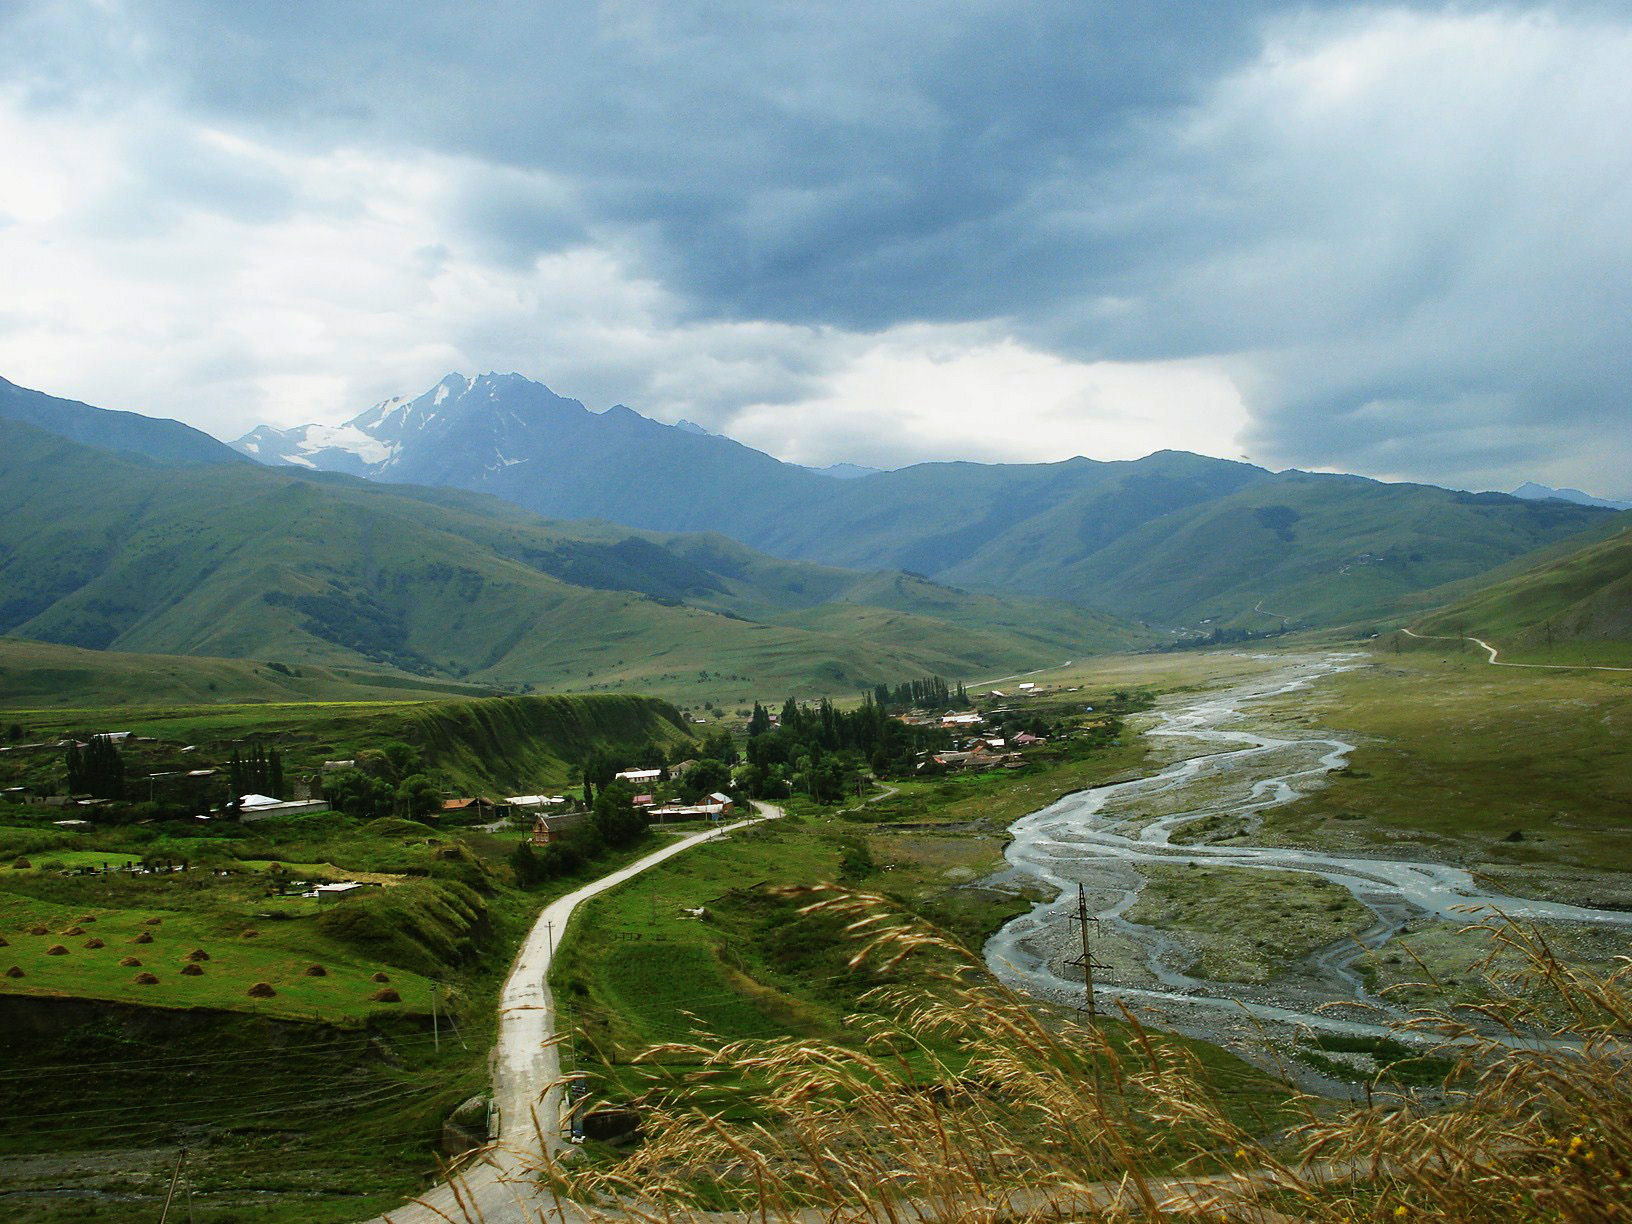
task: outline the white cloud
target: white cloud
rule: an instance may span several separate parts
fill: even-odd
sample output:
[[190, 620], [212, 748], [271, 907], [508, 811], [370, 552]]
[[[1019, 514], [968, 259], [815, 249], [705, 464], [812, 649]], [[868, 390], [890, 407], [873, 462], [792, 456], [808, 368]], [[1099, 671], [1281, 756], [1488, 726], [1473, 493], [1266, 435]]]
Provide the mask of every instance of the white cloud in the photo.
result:
[[1078, 455], [1102, 459], [1134, 458], [1168, 446], [1233, 457], [1245, 414], [1238, 390], [1226, 372], [1204, 362], [1076, 362], [1027, 347], [989, 327], [909, 325], [872, 337], [848, 339], [847, 352], [817, 394], [794, 404], [752, 404], [730, 418], [728, 432], [747, 443], [800, 462], [822, 464], [842, 460], [883, 465], [960, 458], [1021, 462], [1056, 460]]

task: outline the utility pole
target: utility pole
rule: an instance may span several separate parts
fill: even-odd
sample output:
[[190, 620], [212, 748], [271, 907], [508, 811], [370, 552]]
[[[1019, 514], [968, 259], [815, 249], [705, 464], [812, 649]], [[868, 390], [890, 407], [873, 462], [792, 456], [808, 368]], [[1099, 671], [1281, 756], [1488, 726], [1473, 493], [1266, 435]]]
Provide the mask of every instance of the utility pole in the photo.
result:
[[159, 1224], [166, 1224], [169, 1214], [171, 1205], [187, 1153], [185, 1148], [180, 1148], [177, 1159], [161, 1214]]
[[440, 1049], [439, 1038], [439, 1025], [437, 1009], [437, 984], [433, 979], [430, 984], [430, 991], [431, 1007], [433, 1018], [433, 1039], [435, 1052], [439, 1054]]
[[1090, 924], [1097, 936], [1099, 919], [1089, 917], [1084, 884], [1079, 883], [1077, 913], [1070, 917], [1080, 925], [1082, 954], [1066, 963], [1082, 966], [1085, 986], [1085, 1004], [1082, 1010], [1086, 1012], [1091, 1023], [1098, 1017], [1094, 989], [1094, 970], [1108, 967], [1093, 960], [1091, 948]]

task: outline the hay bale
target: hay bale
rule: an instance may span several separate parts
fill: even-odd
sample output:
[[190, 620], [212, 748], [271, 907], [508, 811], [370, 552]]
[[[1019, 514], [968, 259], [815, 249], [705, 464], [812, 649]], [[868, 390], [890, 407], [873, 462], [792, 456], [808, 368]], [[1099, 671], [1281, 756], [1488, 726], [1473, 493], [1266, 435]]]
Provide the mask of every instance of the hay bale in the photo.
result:
[[265, 982], [257, 982], [249, 988], [248, 992], [249, 997], [262, 998], [267, 998], [275, 996], [275, 992], [271, 985]]
[[391, 979], [383, 972], [377, 972], [372, 975], [372, 980], [377, 983], [388, 983]]
[[86, 915], [73, 919], [74, 922], [83, 925], [94, 923], [96, 920], [95, 916], [89, 915]]
[[155, 926], [162, 924], [162, 917], [154, 916], [144, 920], [144, 925]]
[[83, 947], [93, 950], [105, 947], [104, 941], [97, 938], [91, 938], [84, 943]]
[[151, 933], [144, 931], [138, 934], [131, 942], [138, 944], [147, 944], [153, 942], [153, 937]]
[[31, 868], [32, 864], [26, 857], [18, 856], [12, 863], [13, 869], [26, 869]]
[[48, 928], [42, 925], [37, 925], [29, 929], [29, 934], [36, 936], [44, 936], [50, 933]]
[[55, 944], [47, 949], [46, 955], [51, 956], [59, 956], [68, 954], [68, 949], [63, 945], [59, 944]]
[[240, 939], [252, 939], [259, 937], [259, 932], [254, 929], [246, 929], [240, 933]]
[[190, 963], [183, 966], [180, 972], [184, 976], [201, 976], [204, 972], [201, 966], [195, 963]]
[[77, 925], [72, 925], [62, 933], [66, 936], [76, 936], [84, 934], [83, 929]]
[[191, 962], [196, 962], [207, 961], [211, 959], [209, 954], [201, 949], [195, 948], [186, 955], [185, 959]]
[[120, 959], [119, 964], [124, 967], [138, 967], [142, 964], [140, 960], [128, 955]]
[[25, 976], [24, 971], [19, 966], [13, 965], [6, 971], [5, 976], [9, 978], [20, 978]]
[[304, 971], [305, 976], [319, 977], [323, 977], [327, 975], [326, 968], [320, 964], [311, 964]]
[[159, 978], [150, 972], [143, 972], [134, 976], [132, 980], [133, 984], [150, 985], [154, 985], [159, 984]]
[[381, 1003], [399, 1003], [401, 999], [399, 994], [394, 988], [386, 987], [373, 993], [370, 997], [370, 1001]]

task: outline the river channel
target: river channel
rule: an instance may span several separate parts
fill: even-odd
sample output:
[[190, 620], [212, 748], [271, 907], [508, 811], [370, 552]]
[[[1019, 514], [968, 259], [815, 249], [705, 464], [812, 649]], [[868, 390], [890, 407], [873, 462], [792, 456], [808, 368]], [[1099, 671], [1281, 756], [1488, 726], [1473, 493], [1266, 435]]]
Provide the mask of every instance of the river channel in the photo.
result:
[[[1354, 1034], [1384, 1034], [1407, 1013], [1372, 993], [1352, 967], [1359, 957], [1427, 919], [1465, 924], [1490, 909], [1527, 921], [1632, 929], [1632, 913], [1527, 899], [1487, 892], [1462, 868], [1429, 862], [1248, 844], [1263, 812], [1318, 790], [1329, 772], [1344, 767], [1354, 746], [1322, 730], [1254, 729], [1253, 705], [1301, 691], [1341, 671], [1367, 665], [1363, 655], [1332, 653], [1290, 657], [1282, 668], [1204, 695], [1182, 694], [1161, 703], [1144, 735], [1171, 748], [1177, 759], [1150, 776], [1076, 792], [1013, 823], [1006, 872], [985, 882], [992, 887], [1044, 889], [1056, 895], [1004, 926], [985, 946], [987, 964], [1008, 985], [1053, 1001], [1081, 1006], [1085, 998], [1081, 969], [1069, 963], [1081, 950], [1075, 916], [1081, 884], [1097, 922], [1096, 939], [1107, 963], [1096, 979], [1096, 1000], [1101, 1010], [1121, 1003], [1156, 1025], [1236, 1046], [1267, 1028], [1290, 1027]], [[1196, 978], [1194, 960], [1169, 932], [1128, 921], [1147, 879], [1140, 867], [1157, 870], [1189, 866], [1308, 873], [1347, 890], [1371, 914], [1371, 926], [1320, 949], [1259, 985]], [[1173, 844], [1172, 837], [1185, 826], [1207, 818], [1232, 832], [1226, 844]], [[1263, 904], [1273, 904], [1274, 877], [1266, 877]], [[1243, 912], [1243, 927], [1253, 924], [1254, 913]]]

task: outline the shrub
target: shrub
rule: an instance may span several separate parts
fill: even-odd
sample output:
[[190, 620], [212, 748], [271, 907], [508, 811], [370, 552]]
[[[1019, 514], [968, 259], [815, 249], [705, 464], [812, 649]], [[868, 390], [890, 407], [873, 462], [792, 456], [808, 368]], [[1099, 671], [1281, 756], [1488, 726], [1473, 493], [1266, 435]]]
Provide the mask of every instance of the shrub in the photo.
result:
[[62, 932], [66, 936], [76, 936], [84, 934], [83, 928], [77, 925], [72, 925]]
[[126, 955], [118, 962], [120, 966], [127, 967], [140, 967], [141, 961], [135, 957]]
[[182, 967], [180, 971], [183, 976], [201, 976], [204, 971], [201, 966], [195, 963], [188, 963]]
[[18, 856], [12, 863], [13, 869], [27, 869], [31, 868], [32, 864], [26, 857]]
[[276, 993], [271, 985], [265, 982], [257, 982], [249, 988], [247, 993], [250, 997], [261, 998], [266, 998], [273, 997]]
[[386, 983], [390, 981], [389, 976], [383, 972], [377, 972], [372, 975], [372, 980], [377, 983]]
[[324, 966], [320, 964], [311, 964], [304, 971], [305, 976], [319, 977], [323, 977], [328, 974]]
[[153, 938], [152, 934], [146, 931], [142, 931], [133, 938], [132, 942], [138, 944], [148, 944], [153, 942]]
[[88, 949], [102, 949], [105, 945], [103, 940], [97, 938], [93, 938], [86, 941], [83, 946]]
[[24, 971], [19, 966], [13, 965], [6, 972], [5, 976], [9, 978], [21, 978], [25, 976]]
[[186, 960], [193, 962], [207, 961], [211, 959], [209, 954], [202, 949], [196, 948], [186, 954]]
[[154, 985], [159, 984], [159, 980], [152, 972], [143, 972], [134, 976], [132, 980], [133, 984], [150, 985]]
[[53, 956], [68, 955], [68, 949], [63, 945], [59, 944], [55, 944], [47, 949], [46, 955]]
[[37, 925], [29, 929], [29, 934], [36, 936], [44, 936], [50, 933], [48, 928], [42, 925]]
[[401, 1002], [399, 993], [395, 988], [385, 987], [373, 993], [370, 997], [370, 1001], [381, 1003], [397, 1003]]
[[152, 916], [144, 920], [143, 925], [156, 926], [162, 924], [162, 918], [157, 916]]

